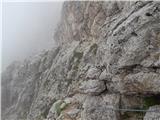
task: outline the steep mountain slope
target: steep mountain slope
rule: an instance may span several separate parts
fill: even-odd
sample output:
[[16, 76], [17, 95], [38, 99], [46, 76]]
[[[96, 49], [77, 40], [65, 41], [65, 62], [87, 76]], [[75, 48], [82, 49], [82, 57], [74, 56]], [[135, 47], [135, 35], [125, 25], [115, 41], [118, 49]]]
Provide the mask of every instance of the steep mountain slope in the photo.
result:
[[87, 2], [73, 1], [71, 2], [64, 2], [61, 20], [57, 29], [54, 37], [57, 43], [57, 47], [43, 53], [23, 62], [15, 62], [6, 69], [2, 75], [2, 116], [4, 120], [87, 120], [136, 120], [144, 118], [145, 120], [156, 119], [159, 115], [160, 112], [153, 113], [149, 111], [145, 115], [138, 112], [122, 110], [120, 109], [147, 110], [150, 106], [150, 110], [159, 110], [160, 90], [160, 2], [147, 1], [145, 2], [140, 1], [130, 2], [116, 1], [108, 2]]

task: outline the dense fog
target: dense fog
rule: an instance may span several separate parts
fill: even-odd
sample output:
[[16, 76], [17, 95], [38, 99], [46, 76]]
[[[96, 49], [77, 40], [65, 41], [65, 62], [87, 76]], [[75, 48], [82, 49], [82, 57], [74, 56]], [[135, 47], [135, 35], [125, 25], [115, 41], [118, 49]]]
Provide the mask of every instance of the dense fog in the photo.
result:
[[40, 2], [36, 3], [32, 2], [9, 2], [7, 3], [3, 3], [2, 14], [3, 21], [2, 28], [2, 36], [3, 34], [2, 43], [2, 71], [7, 66], [13, 61], [18, 60], [22, 60], [27, 57], [32, 56], [45, 49], [51, 48], [54, 44], [53, 35], [58, 22], [60, 19], [60, 15], [62, 4], [62, 2]]

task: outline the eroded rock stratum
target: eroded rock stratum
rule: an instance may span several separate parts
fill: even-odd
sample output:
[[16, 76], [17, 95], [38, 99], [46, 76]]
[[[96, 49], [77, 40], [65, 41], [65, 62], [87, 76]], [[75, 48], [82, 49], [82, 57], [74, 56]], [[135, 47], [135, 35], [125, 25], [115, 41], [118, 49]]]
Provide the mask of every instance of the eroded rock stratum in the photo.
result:
[[[62, 12], [61, 20], [55, 33], [54, 39], [57, 41], [57, 47], [40, 54], [22, 62], [15, 62], [8, 67], [2, 74], [2, 116], [3, 120], [137, 120], [141, 119], [150, 120], [159, 120], [160, 118], [159, 112], [150, 112], [150, 110], [159, 110], [160, 98], [160, 2], [150, 1], [140, 1], [128, 2], [121, 1], [117, 2], [113, 1], [89, 2], [71, 1], [73, 2], [64, 2]], [[126, 111], [119, 111], [114, 109], [126, 109], [124, 108], [135, 109], [144, 109], [149, 111], [145, 113]]]

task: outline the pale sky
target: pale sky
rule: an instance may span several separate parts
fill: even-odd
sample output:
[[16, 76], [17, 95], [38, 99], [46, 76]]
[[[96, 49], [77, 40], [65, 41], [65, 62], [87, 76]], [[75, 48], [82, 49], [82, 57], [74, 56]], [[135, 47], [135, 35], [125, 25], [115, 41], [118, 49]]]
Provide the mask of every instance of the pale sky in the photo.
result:
[[62, 5], [62, 1], [60, 2], [13, 2], [3, 3], [2, 10], [2, 70], [8, 66], [12, 61], [17, 60], [22, 60], [27, 57], [34, 55], [41, 51], [45, 49], [51, 48], [54, 44], [53, 35], [58, 22], [60, 19], [60, 14]]

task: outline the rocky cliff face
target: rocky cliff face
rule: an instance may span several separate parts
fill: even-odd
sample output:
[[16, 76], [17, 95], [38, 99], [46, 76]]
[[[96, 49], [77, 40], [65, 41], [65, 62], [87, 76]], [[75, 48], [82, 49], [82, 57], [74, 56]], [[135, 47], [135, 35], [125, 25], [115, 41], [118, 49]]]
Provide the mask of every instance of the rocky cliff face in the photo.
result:
[[[2, 116], [3, 120], [136, 120], [140, 119], [151, 120], [155, 120], [160, 119], [160, 112], [156, 111], [160, 109], [159, 105], [160, 103], [160, 2], [146, 1], [125, 2], [121, 1], [117, 2], [83, 2], [74, 1], [70, 2], [64, 2], [61, 20], [55, 34], [55, 39], [57, 43], [57, 47], [40, 54], [22, 62], [15, 62], [6, 69], [2, 75]], [[131, 110], [148, 110], [148, 112], [136, 112]]]

